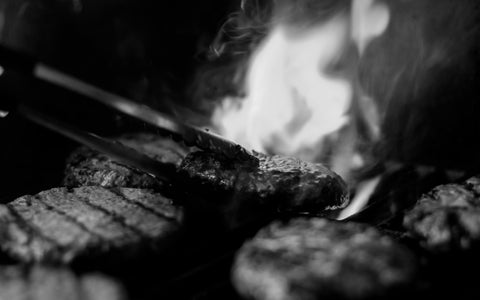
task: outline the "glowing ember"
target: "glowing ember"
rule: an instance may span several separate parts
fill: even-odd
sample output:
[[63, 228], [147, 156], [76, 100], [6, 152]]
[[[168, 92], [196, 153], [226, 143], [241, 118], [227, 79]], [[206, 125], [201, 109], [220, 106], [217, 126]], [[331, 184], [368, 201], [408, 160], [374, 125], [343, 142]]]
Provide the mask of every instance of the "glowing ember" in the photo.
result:
[[335, 17], [323, 25], [305, 30], [280, 24], [274, 28], [252, 58], [247, 80], [247, 97], [239, 103], [236, 99], [228, 99], [215, 111], [213, 123], [221, 130], [221, 134], [249, 148], [264, 152], [268, 151], [281, 154], [295, 155], [308, 148], [315, 147], [324, 136], [337, 130], [349, 120], [346, 115], [352, 96], [352, 87], [349, 81], [328, 75], [330, 68], [340, 57], [347, 41], [348, 23], [344, 17]]

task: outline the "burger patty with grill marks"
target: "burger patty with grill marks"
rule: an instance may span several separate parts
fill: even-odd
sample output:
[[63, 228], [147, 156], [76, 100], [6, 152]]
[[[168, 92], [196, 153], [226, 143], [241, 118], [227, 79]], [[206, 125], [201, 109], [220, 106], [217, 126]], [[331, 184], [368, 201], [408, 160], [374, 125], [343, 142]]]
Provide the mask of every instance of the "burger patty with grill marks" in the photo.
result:
[[77, 259], [102, 258], [109, 260], [119, 259], [126, 260], [168, 247], [169, 241], [174, 240], [182, 225], [183, 213], [182, 209], [173, 205], [171, 200], [147, 190], [124, 188], [81, 187], [70, 190], [63, 188], [56, 188], [42, 192], [34, 196], [23, 196], [5, 205], [0, 205], [0, 251], [21, 262], [38, 262], [69, 263]]
[[[257, 167], [237, 159], [232, 159], [221, 154], [203, 151], [191, 152], [187, 155], [185, 150], [174, 157], [162, 156], [164, 144], [151, 142], [159, 139], [141, 135], [138, 137], [124, 138], [128, 145], [142, 152], [158, 153], [153, 158], [176, 165], [179, 180], [183, 180], [184, 186], [176, 188], [181, 190], [187, 185], [186, 191], [196, 195], [201, 194], [204, 201], [199, 202], [207, 207], [207, 211], [218, 213], [227, 226], [235, 226], [245, 221], [273, 211], [320, 214], [341, 209], [348, 204], [347, 187], [343, 180], [336, 174], [320, 164], [308, 163], [292, 157], [270, 156], [258, 153], [253, 153], [260, 163]], [[117, 163], [95, 152], [83, 149], [72, 155], [66, 170], [65, 182], [66, 186], [79, 186], [86, 185], [144, 187], [159, 188], [161, 183], [149, 175]], [[146, 144], [149, 150], [145, 151]]]
[[74, 299], [79, 300], [119, 300], [126, 299], [125, 293], [121, 287], [113, 281], [102, 275], [96, 274], [89, 274], [78, 276], [67, 270], [62, 268], [30, 267], [4, 266], [0, 268], [0, 299], [17, 300], [70, 300]]
[[[260, 211], [284, 211], [296, 213], [310, 213], [317, 214], [326, 211], [333, 211], [345, 207], [348, 203], [347, 187], [344, 181], [336, 174], [320, 164], [314, 163], [308, 163], [295, 158], [275, 155], [271, 156], [259, 153], [252, 154], [259, 160], [259, 166], [248, 165], [240, 161], [229, 158], [217, 153], [199, 151], [190, 153], [183, 160], [179, 168], [179, 172], [189, 185], [209, 196], [209, 199], [216, 199], [219, 206], [223, 207], [226, 215], [233, 215], [230, 221], [236, 218], [241, 219]], [[210, 195], [219, 195], [214, 198]]]
[[248, 299], [263, 300], [302, 300], [325, 299], [371, 299], [375, 297], [392, 296], [413, 281], [416, 271], [416, 264], [413, 254], [387, 236], [382, 235], [375, 229], [366, 225], [354, 223], [344, 223], [317, 218], [291, 220], [287, 223], [275, 222], [263, 229], [251, 240], [245, 243], [237, 253], [232, 273], [234, 286], [240, 294]]

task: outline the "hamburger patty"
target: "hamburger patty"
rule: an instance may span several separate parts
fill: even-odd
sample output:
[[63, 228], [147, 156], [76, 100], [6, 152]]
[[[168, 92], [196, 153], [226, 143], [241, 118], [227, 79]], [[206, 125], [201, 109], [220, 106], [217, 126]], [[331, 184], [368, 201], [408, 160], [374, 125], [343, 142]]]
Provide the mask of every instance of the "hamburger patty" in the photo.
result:
[[251, 240], [245, 243], [236, 256], [232, 273], [233, 283], [239, 293], [249, 299], [266, 299], [270, 300], [295, 299], [362, 299], [385, 295], [411, 282], [414, 276], [416, 267], [415, 261], [411, 253], [388, 237], [381, 234], [373, 228], [358, 223], [343, 223], [317, 218], [305, 219], [293, 219], [287, 223], [275, 222], [263, 229]]
[[415, 238], [419, 239], [422, 245], [428, 249], [437, 252], [446, 252], [456, 250], [469, 250], [480, 241], [480, 177], [474, 177], [461, 184], [450, 184], [438, 186], [426, 195], [422, 196], [413, 209], [406, 213], [403, 223], [405, 227]]
[[[318, 214], [343, 208], [348, 204], [347, 186], [340, 177], [320, 164], [307, 163], [291, 157], [269, 156], [258, 153], [253, 154], [260, 161], [257, 167], [242, 161], [226, 157], [222, 154], [200, 151], [188, 153], [182, 161], [185, 150], [172, 159], [161, 158], [162, 151], [150, 144], [152, 137], [144, 137], [148, 142], [149, 147], [158, 150], [156, 159], [171, 163], [176, 166], [178, 178], [185, 184], [175, 189], [181, 190], [187, 185], [189, 193], [202, 195], [204, 200], [194, 204], [198, 211], [213, 212], [213, 219], [218, 219], [229, 227], [235, 227], [239, 224], [263, 214], [275, 211]], [[145, 173], [126, 167], [90, 150], [82, 148], [70, 158], [64, 182], [66, 186], [98, 185], [103, 186], [117, 186], [161, 188], [162, 183]], [[145, 148], [142, 138], [131, 138], [128, 145], [138, 149]]]
[[111, 280], [101, 275], [93, 274], [78, 276], [65, 269], [38, 267], [27, 268], [27, 267], [4, 266], [0, 268], [0, 299], [17, 300], [50, 300], [54, 299], [59, 300], [119, 300], [126, 299], [125, 293], [121, 287]]
[[259, 166], [247, 165], [240, 161], [235, 161], [217, 153], [199, 151], [189, 153], [182, 162], [179, 168], [179, 172], [189, 185], [209, 195], [215, 194], [219, 196], [208, 198], [218, 200], [215, 204], [224, 207], [226, 212], [231, 212], [236, 217], [241, 218], [263, 210], [274, 211], [278, 210], [299, 213], [317, 213], [327, 210], [335, 210], [345, 207], [348, 203], [347, 187], [343, 180], [336, 174], [320, 164], [308, 163], [292, 157], [274, 156], [269, 156], [259, 153], [253, 153], [259, 160]]
[[[81, 147], [73, 152], [67, 160], [63, 185], [69, 187], [87, 186], [120, 187], [145, 188], [158, 189], [162, 187], [162, 182], [147, 174], [112, 160], [107, 156], [85, 147]], [[121, 143], [166, 164], [170, 164], [173, 168], [179, 164], [187, 152], [186, 148], [168, 138], [163, 138], [153, 134], [141, 133], [137, 134], [124, 135], [116, 140]]]
[[0, 250], [20, 262], [42, 262], [65, 263], [84, 258], [104, 258], [108, 260], [133, 258], [151, 250], [158, 250], [167, 245], [167, 241], [174, 237], [181, 227], [183, 215], [182, 209], [174, 206], [171, 200], [147, 190], [125, 188], [109, 189], [101, 187], [82, 187], [69, 190], [65, 188], [56, 188], [42, 192], [34, 196], [23, 196], [5, 205], [0, 205]]

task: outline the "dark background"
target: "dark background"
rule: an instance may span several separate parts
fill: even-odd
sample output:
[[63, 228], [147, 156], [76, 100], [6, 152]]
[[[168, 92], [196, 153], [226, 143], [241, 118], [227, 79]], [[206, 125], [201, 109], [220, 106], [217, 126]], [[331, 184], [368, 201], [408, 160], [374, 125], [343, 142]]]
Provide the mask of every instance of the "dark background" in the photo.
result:
[[[0, 0], [0, 40], [2, 44], [33, 56], [60, 69], [106, 89], [161, 109], [169, 103], [188, 106], [187, 88], [197, 66], [205, 61], [205, 54], [216, 33], [231, 11], [237, 8], [238, 1], [213, 0], [195, 1], [105, 0]], [[25, 120], [13, 111], [6, 119], [0, 119], [0, 201], [7, 201], [26, 193], [35, 193], [50, 187], [59, 186], [66, 157], [77, 144]], [[99, 106], [92, 103], [80, 101], [70, 94], [44, 92], [31, 88], [25, 81], [14, 82], [21, 90], [32, 89], [25, 97], [30, 101], [46, 107], [53, 99], [65, 109], [59, 111], [60, 117], [91, 131], [107, 135], [121, 131], [137, 129], [138, 124], [132, 125], [129, 120], [122, 119]]]

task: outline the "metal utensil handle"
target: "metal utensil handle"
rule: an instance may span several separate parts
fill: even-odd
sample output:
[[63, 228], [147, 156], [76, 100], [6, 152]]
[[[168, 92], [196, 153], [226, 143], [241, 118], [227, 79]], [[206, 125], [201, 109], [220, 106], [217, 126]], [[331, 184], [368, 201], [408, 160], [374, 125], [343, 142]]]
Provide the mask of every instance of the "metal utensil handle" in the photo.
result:
[[179, 135], [185, 141], [187, 145], [194, 146], [204, 149], [224, 154], [231, 158], [240, 159], [247, 162], [258, 164], [258, 160], [248, 151], [239, 145], [220, 136], [193, 126], [183, 123], [157, 111], [149, 107], [135, 102], [126, 98], [101, 89], [88, 83], [82, 81], [72, 76], [63, 73], [46, 65], [39, 63], [34, 67], [33, 72], [34, 76], [48, 82], [74, 91], [97, 101], [116, 110], [152, 125]]
[[24, 105], [19, 105], [18, 110], [22, 115], [31, 121], [60, 134], [68, 138], [78, 142], [92, 149], [105, 154], [117, 161], [126, 165], [133, 167], [149, 174], [157, 178], [170, 182], [176, 178], [176, 171], [174, 165], [165, 164], [122, 144], [118, 142], [101, 137], [92, 133], [83, 131], [61, 122], [50, 117]]

